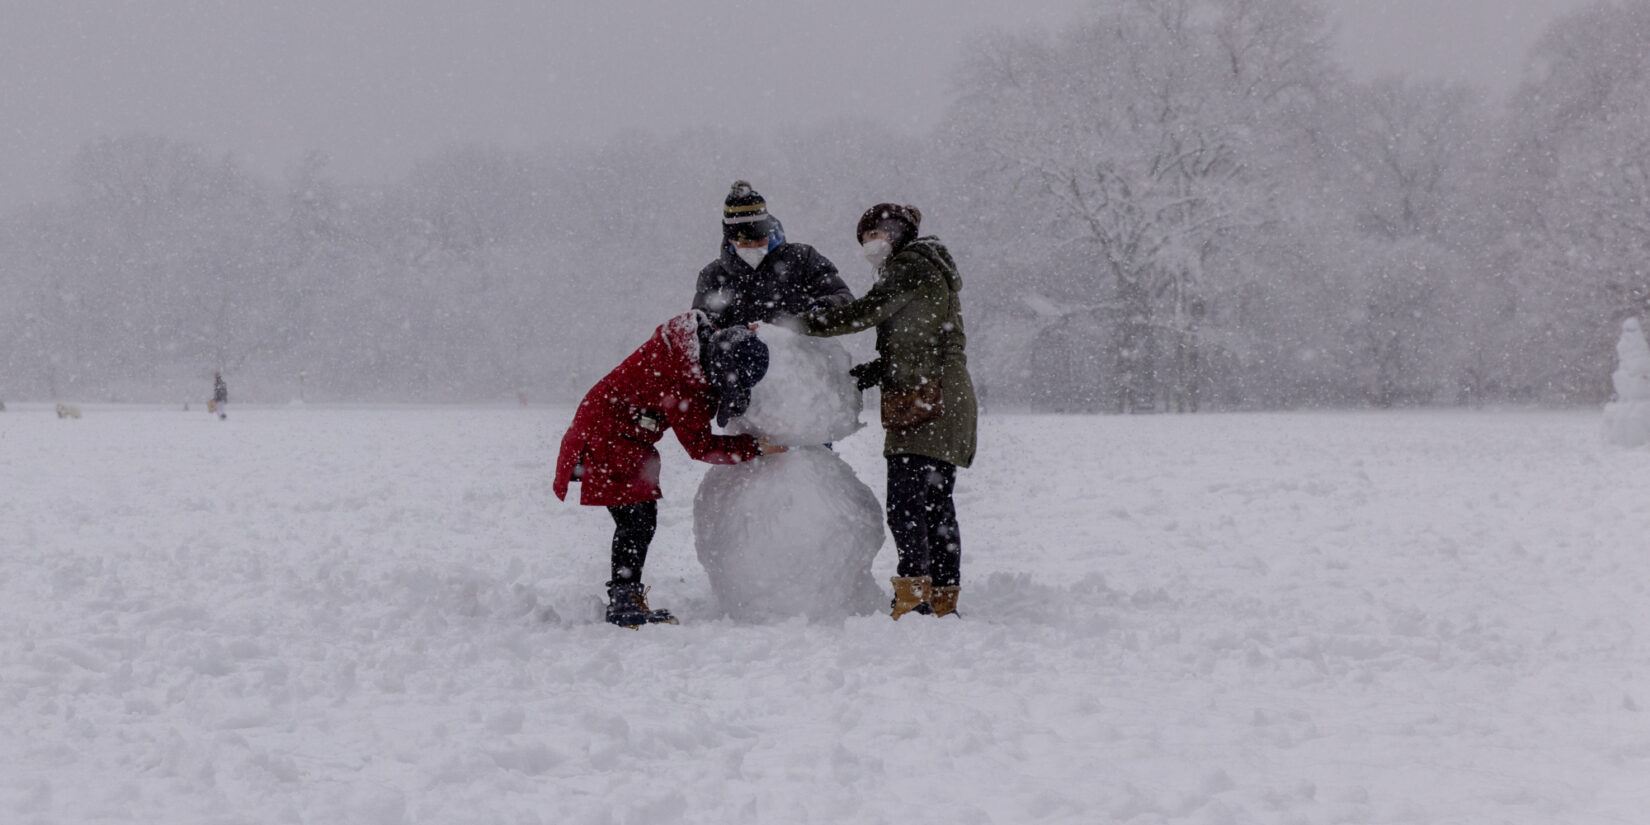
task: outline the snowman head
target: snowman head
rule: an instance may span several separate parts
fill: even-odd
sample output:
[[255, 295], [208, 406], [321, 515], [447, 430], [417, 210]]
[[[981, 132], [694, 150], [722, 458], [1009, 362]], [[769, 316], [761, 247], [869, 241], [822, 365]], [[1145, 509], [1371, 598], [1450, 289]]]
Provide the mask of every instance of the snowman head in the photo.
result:
[[707, 379], [719, 396], [716, 419], [719, 426], [726, 426], [729, 419], [741, 416], [749, 405], [751, 388], [766, 374], [769, 364], [768, 347], [748, 327], [736, 326], [717, 331], [710, 338], [704, 360], [704, 365]]

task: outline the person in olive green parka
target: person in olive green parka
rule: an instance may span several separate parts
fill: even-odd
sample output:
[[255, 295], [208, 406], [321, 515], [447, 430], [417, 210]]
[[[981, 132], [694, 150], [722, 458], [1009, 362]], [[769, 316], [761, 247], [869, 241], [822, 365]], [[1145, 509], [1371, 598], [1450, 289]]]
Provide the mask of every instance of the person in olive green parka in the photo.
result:
[[960, 580], [960, 541], [953, 500], [956, 468], [970, 466], [976, 453], [977, 404], [967, 365], [960, 299], [961, 279], [950, 253], [936, 237], [918, 237], [921, 214], [915, 207], [884, 203], [867, 210], [855, 230], [865, 255], [877, 269], [877, 281], [864, 296], [843, 306], [811, 310], [796, 316], [796, 325], [805, 335], [836, 336], [875, 328], [877, 359], [853, 368], [861, 390], [878, 385], [882, 395], [882, 422], [886, 432], [884, 455], [888, 463], [887, 520], [901, 558], [894, 584], [893, 618], [912, 612], [947, 615], [955, 612]]

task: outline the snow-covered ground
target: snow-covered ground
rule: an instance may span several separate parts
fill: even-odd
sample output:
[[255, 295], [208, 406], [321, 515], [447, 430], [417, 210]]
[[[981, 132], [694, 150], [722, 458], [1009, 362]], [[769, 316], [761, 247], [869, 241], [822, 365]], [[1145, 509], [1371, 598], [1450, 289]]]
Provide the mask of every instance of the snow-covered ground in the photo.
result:
[[[639, 823], [1643, 823], [1650, 803], [1650, 452], [1605, 448], [1597, 411], [983, 418], [980, 462], [958, 478], [965, 556], [962, 620], [854, 618], [841, 623], [745, 625], [713, 616], [710, 588], [692, 547], [692, 495], [703, 470], [667, 440], [662, 524], [648, 565], [653, 602], [682, 616], [681, 626], [623, 630], [596, 622], [611, 524], [604, 511], [556, 502], [548, 483], [567, 409], [236, 407], [224, 423], [200, 411], [88, 406], [82, 420], [61, 420], [38, 404], [0, 413], [0, 821], [11, 823]], [[836, 446], [880, 496], [880, 432], [873, 426]], [[888, 545], [875, 563], [883, 587], [894, 563]]]

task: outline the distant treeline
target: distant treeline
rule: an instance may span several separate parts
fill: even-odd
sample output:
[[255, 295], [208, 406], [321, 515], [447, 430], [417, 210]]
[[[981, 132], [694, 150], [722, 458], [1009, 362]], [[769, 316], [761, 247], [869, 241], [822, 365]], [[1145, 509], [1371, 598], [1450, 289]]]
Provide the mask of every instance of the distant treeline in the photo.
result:
[[1531, 50], [1525, 83], [1504, 107], [1468, 87], [1390, 79], [1356, 83], [1333, 61], [1326, 12], [1316, 0], [1110, 0], [1057, 36], [984, 38], [955, 72], [958, 96], [940, 127], [920, 137], [854, 120], [760, 136], [719, 130], [618, 135], [598, 146], [451, 147], [389, 185], [342, 179], [318, 150], [280, 181], [249, 174], [233, 157], [159, 135], [123, 135], [81, 146], [67, 166], [68, 197], [0, 218], [0, 399], [154, 401], [204, 399], [214, 370], [224, 370], [241, 401], [572, 399], [691, 297], [696, 271], [717, 253], [720, 202], [733, 178], [753, 180], [792, 239], [820, 247], [858, 292], [872, 279], [850, 236], [859, 211], [880, 200], [916, 203], [962, 267], [971, 364], [989, 410], [1141, 411], [1506, 402], [1599, 403], [1607, 398], [1619, 321], [1650, 304], [1650, 3], [1597, 3], [1555, 23]]

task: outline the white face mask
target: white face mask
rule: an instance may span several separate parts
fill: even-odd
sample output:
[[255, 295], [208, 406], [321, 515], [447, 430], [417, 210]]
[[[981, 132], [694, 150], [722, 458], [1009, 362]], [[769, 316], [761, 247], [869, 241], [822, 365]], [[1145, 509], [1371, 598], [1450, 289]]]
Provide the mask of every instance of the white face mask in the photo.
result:
[[735, 251], [738, 257], [742, 259], [753, 269], [757, 268], [768, 252], [767, 248], [765, 246], [754, 248], [747, 248], [735, 247]]
[[891, 252], [891, 245], [887, 240], [878, 238], [867, 242], [862, 245], [862, 254], [873, 266], [880, 268]]

